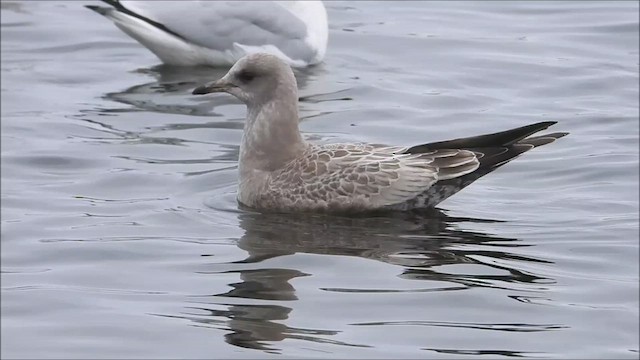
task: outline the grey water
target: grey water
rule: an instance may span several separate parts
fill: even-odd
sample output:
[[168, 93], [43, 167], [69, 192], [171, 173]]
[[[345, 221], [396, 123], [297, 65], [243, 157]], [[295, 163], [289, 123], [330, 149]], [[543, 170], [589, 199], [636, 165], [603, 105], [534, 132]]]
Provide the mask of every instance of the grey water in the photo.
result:
[[239, 208], [235, 201], [237, 161], [245, 108], [228, 96], [195, 97], [189, 93], [199, 83], [220, 77], [226, 69], [168, 67], [105, 19], [82, 6], [98, 1], [1, 1], [1, 311], [1, 358], [639, 358], [638, 154], [639, 138], [639, 4], [631, 1], [445, 2], [326, 2], [330, 25], [329, 49], [324, 64], [297, 72], [300, 89], [301, 129], [309, 141], [330, 142], [352, 141], [409, 145], [497, 131], [541, 121], [559, 121], [551, 130], [571, 132], [566, 138], [529, 152], [470, 186], [430, 212], [352, 217], [262, 214]]

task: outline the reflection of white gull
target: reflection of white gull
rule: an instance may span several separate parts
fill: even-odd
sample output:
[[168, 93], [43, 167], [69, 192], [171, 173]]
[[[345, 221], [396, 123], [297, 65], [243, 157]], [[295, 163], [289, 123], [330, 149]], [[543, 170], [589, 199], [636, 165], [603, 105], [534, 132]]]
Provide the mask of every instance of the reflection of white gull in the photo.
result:
[[87, 7], [111, 19], [119, 28], [146, 47], [167, 64], [184, 66], [205, 65], [218, 66], [231, 65], [244, 55], [260, 52], [274, 54], [295, 68], [321, 63], [326, 51], [328, 32], [326, 9], [321, 1], [156, 1], [102, 0], [113, 7], [103, 7], [88, 5]]
[[498, 133], [407, 147], [393, 147], [369, 144], [344, 144], [312, 145], [303, 140], [298, 127], [298, 99], [296, 81], [291, 68], [274, 56], [266, 54], [252, 54], [238, 61], [222, 79], [196, 88], [192, 93], [228, 92], [243, 101], [248, 108], [239, 158], [240, 181], [238, 199], [242, 204], [259, 209], [286, 211], [361, 211], [381, 209], [397, 209], [402, 210], [434, 206], [479, 178], [534, 147], [553, 142], [567, 133], [556, 133], [533, 137], [529, 136], [554, 124], [554, 122], [542, 122]]

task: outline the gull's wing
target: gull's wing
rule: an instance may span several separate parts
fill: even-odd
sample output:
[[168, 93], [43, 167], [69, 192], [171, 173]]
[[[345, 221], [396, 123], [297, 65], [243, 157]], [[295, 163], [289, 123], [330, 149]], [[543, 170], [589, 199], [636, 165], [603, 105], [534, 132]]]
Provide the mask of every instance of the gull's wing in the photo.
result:
[[439, 181], [422, 194], [406, 205], [406, 208], [427, 207], [432, 207], [461, 190], [483, 176], [493, 171], [524, 153], [536, 147], [551, 143], [569, 133], [563, 132], [551, 133], [532, 137], [531, 135], [548, 128], [557, 123], [553, 121], [546, 121], [533, 124], [496, 133], [419, 145], [406, 149], [404, 153], [417, 154], [423, 152], [429, 153], [446, 149], [456, 148], [475, 153], [479, 164], [478, 168], [472, 172], [461, 176], [453, 177]]
[[369, 145], [332, 144], [321, 146], [312, 146], [306, 152], [277, 173], [272, 179], [269, 189], [271, 196], [279, 196], [292, 203], [309, 202], [326, 206], [362, 209], [383, 207], [401, 204], [423, 193], [439, 180], [458, 177], [472, 172], [478, 168], [479, 162], [472, 151], [449, 149], [438, 150], [417, 154], [402, 154], [403, 148], [376, 147]]
[[560, 132], [531, 137], [530, 135], [547, 128], [556, 122], [543, 122], [497, 133], [420, 145], [409, 148], [387, 147], [376, 145], [335, 144], [310, 147], [303, 155], [291, 162], [273, 177], [268, 190], [272, 197], [282, 199], [292, 205], [298, 204], [302, 208], [313, 208], [330, 207], [334, 210], [362, 210], [383, 208], [406, 209], [432, 207], [459, 191], [481, 177], [495, 170], [528, 150], [553, 142], [568, 133]]
[[[281, 52], [292, 60], [303, 60], [308, 62], [317, 57], [318, 50], [309, 44], [308, 25], [292, 11], [294, 5], [268, 1], [164, 1], [102, 0], [113, 6], [117, 11], [144, 21], [189, 43], [223, 52], [236, 50], [240, 48], [245, 51]], [[316, 3], [312, 9], [325, 10], [321, 3]], [[297, 4], [298, 7], [306, 6], [311, 8], [310, 4]]]

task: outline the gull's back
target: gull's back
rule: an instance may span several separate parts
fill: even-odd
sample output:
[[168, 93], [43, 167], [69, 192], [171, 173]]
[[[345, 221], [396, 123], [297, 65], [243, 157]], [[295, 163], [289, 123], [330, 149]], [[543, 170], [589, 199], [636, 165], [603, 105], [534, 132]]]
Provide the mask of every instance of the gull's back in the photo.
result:
[[408, 148], [365, 144], [338, 144], [310, 145], [305, 152], [263, 181], [263, 186], [254, 188], [259, 192], [244, 195], [250, 198], [240, 199], [244, 204], [252, 207], [277, 210], [348, 212], [358, 212], [374, 210], [407, 210], [434, 207], [483, 176], [493, 171], [533, 148], [551, 143], [568, 134], [559, 132], [536, 136], [531, 135], [547, 128], [556, 122], [541, 122], [497, 133], [420, 145]]

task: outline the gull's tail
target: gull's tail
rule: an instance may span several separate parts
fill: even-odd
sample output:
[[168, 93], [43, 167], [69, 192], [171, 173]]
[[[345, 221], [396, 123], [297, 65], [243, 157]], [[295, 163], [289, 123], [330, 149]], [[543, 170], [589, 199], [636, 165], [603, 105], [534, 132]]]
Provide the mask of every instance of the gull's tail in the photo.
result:
[[531, 137], [530, 136], [555, 124], [554, 120], [529, 125], [501, 132], [465, 138], [419, 145], [409, 148], [405, 153], [419, 153], [442, 149], [463, 149], [473, 151], [476, 155], [480, 163], [478, 169], [465, 175], [455, 178], [439, 181], [424, 194], [428, 200], [427, 206], [433, 206], [459, 191], [481, 177], [493, 171], [524, 153], [536, 147], [551, 143], [569, 133], [565, 132], [558, 132]]

